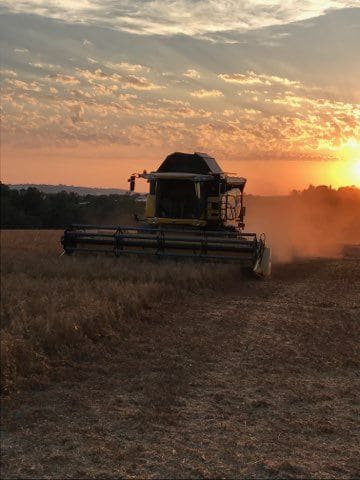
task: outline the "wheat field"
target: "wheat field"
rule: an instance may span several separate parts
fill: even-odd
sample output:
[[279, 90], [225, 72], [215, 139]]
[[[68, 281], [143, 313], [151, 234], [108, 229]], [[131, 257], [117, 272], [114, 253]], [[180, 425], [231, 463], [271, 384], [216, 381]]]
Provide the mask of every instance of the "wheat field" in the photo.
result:
[[127, 258], [83, 257], [60, 257], [59, 232], [7, 232], [2, 235], [2, 378], [5, 395], [2, 412], [2, 478], [350, 478], [356, 478], [359, 472], [358, 443], [359, 299], [359, 259], [310, 259], [284, 264], [275, 264], [272, 277], [260, 282], [241, 277], [238, 267], [186, 263], [133, 261]]
[[141, 326], [142, 316], [149, 310], [156, 316], [156, 306], [162, 299], [173, 297], [175, 303], [180, 301], [184, 294], [206, 288], [218, 288], [236, 280], [240, 274], [238, 267], [181, 262], [109, 257], [61, 256], [60, 231], [21, 231], [11, 230], [1, 232], [2, 256], [1, 288], [2, 346], [2, 386], [5, 392], [10, 392], [25, 382], [44, 382], [51, 373], [52, 363], [86, 357], [98, 348], [116, 348], [119, 341], [130, 336]]

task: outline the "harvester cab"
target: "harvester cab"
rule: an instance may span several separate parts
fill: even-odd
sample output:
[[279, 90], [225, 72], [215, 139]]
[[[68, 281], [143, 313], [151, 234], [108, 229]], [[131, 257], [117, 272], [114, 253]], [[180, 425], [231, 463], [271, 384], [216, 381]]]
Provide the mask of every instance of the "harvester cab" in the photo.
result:
[[197, 152], [193, 154], [179, 153], [173, 153], [166, 158], [157, 171], [148, 173], [133, 174], [130, 178], [130, 190], [135, 190], [135, 178], [144, 178], [149, 182], [150, 187], [146, 205], [145, 220], [149, 225], [176, 226], [185, 226], [208, 229], [231, 228], [243, 228], [244, 222], [245, 208], [243, 204], [243, 195], [246, 179], [239, 177], [230, 177], [222, 171], [215, 159], [203, 153]]
[[129, 178], [130, 190], [134, 192], [136, 178], [146, 179], [150, 186], [147, 198], [143, 226], [114, 226], [72, 225], [65, 230], [62, 242], [65, 252], [70, 254], [76, 251], [85, 252], [111, 252], [118, 256], [128, 253], [141, 255], [148, 254], [160, 257], [188, 257], [206, 260], [226, 262], [237, 262], [245, 268], [250, 269], [259, 275], [265, 276], [270, 274], [270, 249], [266, 247], [264, 235], [258, 236], [254, 233], [243, 232], [245, 209], [243, 198], [246, 179], [241, 177], [232, 177], [224, 172], [213, 157], [197, 152], [190, 154], [177, 152], [168, 156], [156, 171], [134, 174]]

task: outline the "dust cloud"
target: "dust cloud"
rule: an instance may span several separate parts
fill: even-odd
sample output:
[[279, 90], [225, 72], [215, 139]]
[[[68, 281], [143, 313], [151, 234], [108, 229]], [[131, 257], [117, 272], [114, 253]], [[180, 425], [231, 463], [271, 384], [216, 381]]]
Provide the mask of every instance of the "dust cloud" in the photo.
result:
[[302, 192], [296, 192], [286, 197], [259, 197], [249, 195], [246, 199], [247, 210], [246, 221], [246, 231], [262, 232], [266, 233], [266, 240], [272, 251], [272, 262], [286, 262], [305, 257], [337, 257], [342, 255], [343, 245], [360, 243], [360, 190], [353, 187], [344, 187], [336, 190], [323, 186], [319, 187], [310, 187]]

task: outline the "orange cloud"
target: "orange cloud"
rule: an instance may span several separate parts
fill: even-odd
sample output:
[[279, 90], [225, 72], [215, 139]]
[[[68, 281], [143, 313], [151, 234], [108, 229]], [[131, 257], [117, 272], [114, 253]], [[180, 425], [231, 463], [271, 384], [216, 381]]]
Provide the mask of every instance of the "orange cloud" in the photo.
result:
[[8, 77], [16, 77], [17, 75], [17, 74], [14, 70], [8, 69], [1, 69], [0, 72], [1, 75]]
[[264, 85], [268, 86], [273, 85], [280, 85], [287, 86], [300, 87], [301, 83], [296, 80], [290, 80], [287, 78], [274, 75], [258, 74], [253, 71], [248, 71], [245, 73], [219, 74], [218, 77], [222, 80], [226, 82], [244, 85]]
[[79, 75], [90, 83], [93, 83], [94, 81], [99, 82], [100, 80], [117, 82], [121, 84], [122, 88], [126, 89], [147, 90], [155, 90], [165, 88], [164, 86], [158, 85], [153, 83], [144, 77], [140, 76], [132, 75], [124, 75], [116, 73], [106, 73], [101, 69], [97, 69], [94, 71], [80, 69], [76, 69]]
[[51, 74], [47, 77], [59, 83], [66, 84], [76, 84], [80, 83], [79, 79], [73, 76], [62, 74], [57, 73], [55, 74]]
[[188, 69], [187, 71], [183, 73], [183, 76], [193, 79], [199, 79], [201, 77], [199, 72], [195, 69]]
[[134, 73], [143, 71], [144, 72], [148, 72], [151, 70], [147, 67], [139, 64], [134, 64], [126, 62], [113, 63], [109, 62], [105, 62], [104, 64], [108, 67], [113, 69], [116, 70], [124, 70], [128, 72]]
[[130, 88], [138, 90], [156, 90], [166, 88], [163, 86], [161, 86], [153, 83], [147, 80], [146, 78], [142, 77], [138, 77], [134, 75], [129, 75], [124, 78], [125, 82], [123, 86], [123, 88], [128, 89]]
[[215, 89], [209, 90], [203, 89], [199, 89], [201, 90], [197, 90], [189, 93], [194, 97], [201, 98], [211, 97], [215, 98], [216, 97], [222, 97], [223, 95], [224, 94], [220, 91]]

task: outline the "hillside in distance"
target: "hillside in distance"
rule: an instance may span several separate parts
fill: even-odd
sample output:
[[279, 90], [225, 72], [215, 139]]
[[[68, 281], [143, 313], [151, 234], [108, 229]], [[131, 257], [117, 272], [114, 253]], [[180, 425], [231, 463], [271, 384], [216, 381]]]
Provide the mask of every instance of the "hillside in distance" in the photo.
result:
[[80, 195], [121, 195], [126, 194], [129, 190], [115, 188], [111, 188], [89, 187], [69, 185], [60, 184], [56, 185], [46, 184], [7, 184], [11, 189], [20, 190], [30, 188], [35, 188], [40, 191], [47, 194], [52, 193], [58, 193], [64, 191], [68, 193], [74, 192]]

